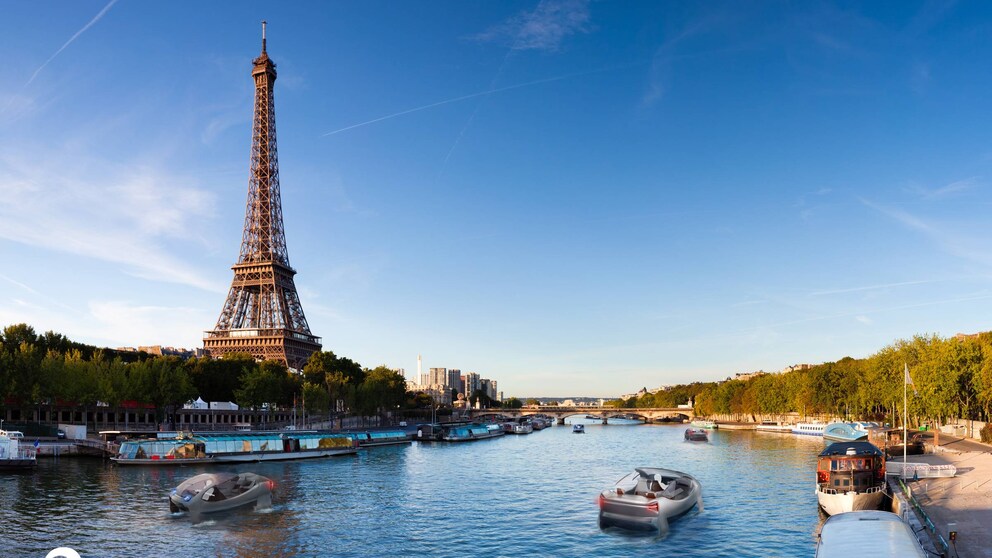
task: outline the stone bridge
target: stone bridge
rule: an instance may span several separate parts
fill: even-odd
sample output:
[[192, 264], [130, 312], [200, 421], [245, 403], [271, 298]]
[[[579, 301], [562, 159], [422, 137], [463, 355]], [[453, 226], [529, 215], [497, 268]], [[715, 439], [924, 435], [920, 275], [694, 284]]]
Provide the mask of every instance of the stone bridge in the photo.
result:
[[562, 423], [567, 417], [578, 416], [589, 416], [608, 421], [609, 418], [627, 418], [651, 422], [663, 419], [676, 419], [681, 418], [690, 420], [694, 418], [693, 410], [689, 408], [628, 408], [602, 407], [573, 407], [551, 406], [526, 406], [519, 409], [471, 409], [468, 413], [469, 418], [476, 419], [498, 415], [514, 418], [524, 417], [539, 414], [555, 417]]

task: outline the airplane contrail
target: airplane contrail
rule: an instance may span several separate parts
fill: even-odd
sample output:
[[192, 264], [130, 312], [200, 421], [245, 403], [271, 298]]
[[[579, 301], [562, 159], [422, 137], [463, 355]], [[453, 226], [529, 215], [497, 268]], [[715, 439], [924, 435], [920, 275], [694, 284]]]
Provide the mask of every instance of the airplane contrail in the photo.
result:
[[69, 39], [47, 60], [35, 70], [30, 79], [26, 82], [24, 87], [30, 85], [42, 70], [64, 50], [82, 34], [102, 18], [118, 0], [111, 0], [101, 11], [82, 28], [78, 31]]
[[569, 78], [610, 71], [630, 66], [643, 65], [645, 61], [617, 66], [568, 74], [497, 88], [493, 88], [483, 91], [453, 98], [406, 110], [324, 133], [319, 137], [325, 137], [356, 128], [368, 125], [404, 115], [443, 105], [478, 97], [529, 86], [563, 80]]

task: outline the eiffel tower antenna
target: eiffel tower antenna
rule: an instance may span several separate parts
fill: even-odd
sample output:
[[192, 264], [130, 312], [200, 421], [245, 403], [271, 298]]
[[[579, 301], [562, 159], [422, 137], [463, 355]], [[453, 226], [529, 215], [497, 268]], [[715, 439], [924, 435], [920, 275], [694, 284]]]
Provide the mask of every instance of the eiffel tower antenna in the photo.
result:
[[303, 312], [293, 278], [297, 272], [290, 266], [283, 225], [278, 167], [273, 89], [277, 74], [273, 63], [266, 53], [266, 22], [262, 20], [262, 52], [253, 62], [252, 74], [255, 84], [255, 97], [249, 182], [242, 242], [238, 261], [233, 267], [234, 279], [214, 330], [205, 332], [204, 347], [214, 358], [233, 353], [247, 353], [259, 360], [280, 360], [292, 369], [301, 370], [310, 355], [321, 349], [320, 338], [312, 335]]

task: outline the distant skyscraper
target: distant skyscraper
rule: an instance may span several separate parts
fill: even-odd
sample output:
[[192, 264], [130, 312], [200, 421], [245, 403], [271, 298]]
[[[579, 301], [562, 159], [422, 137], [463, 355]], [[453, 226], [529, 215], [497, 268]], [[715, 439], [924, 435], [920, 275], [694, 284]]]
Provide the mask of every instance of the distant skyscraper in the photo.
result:
[[446, 368], [429, 368], [429, 385], [446, 385], [447, 379]]
[[460, 369], [448, 369], [446, 376], [446, 382], [445, 384], [448, 389], [454, 389], [460, 393], [464, 393], [464, 387], [461, 381], [461, 373]]
[[417, 372], [416, 381], [419, 382], [421, 381], [423, 373], [422, 372], [422, 358], [420, 354], [418, 354], [417, 361]]

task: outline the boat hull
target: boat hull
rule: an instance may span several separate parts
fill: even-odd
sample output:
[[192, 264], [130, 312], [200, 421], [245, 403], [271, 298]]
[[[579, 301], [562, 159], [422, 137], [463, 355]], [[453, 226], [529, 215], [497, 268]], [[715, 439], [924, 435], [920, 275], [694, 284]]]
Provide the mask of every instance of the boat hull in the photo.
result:
[[34, 458], [15, 458], [11, 459], [0, 459], [0, 470], [25, 470], [34, 468], [37, 464], [37, 460]]
[[832, 493], [822, 490], [818, 485], [816, 492], [819, 505], [827, 514], [831, 516], [847, 512], [879, 509], [884, 496], [884, 491], [881, 486], [870, 492], [840, 492]]
[[191, 458], [158, 459], [142, 458], [110, 458], [119, 465], [166, 466], [201, 464], [230, 463], [238, 463], [272, 461], [280, 461], [319, 458], [339, 455], [356, 454], [359, 448], [351, 447], [343, 448], [329, 448], [311, 451], [289, 452], [270, 452], [230, 454], [213, 454], [207, 457]]
[[684, 473], [663, 469], [648, 469], [652, 472], [657, 472], [666, 478], [667, 482], [675, 484], [674, 478], [679, 478], [678, 486], [686, 488], [687, 492], [675, 498], [664, 497], [663, 493], [645, 492], [635, 488], [626, 491], [618, 482], [617, 487], [602, 492], [599, 499], [599, 528], [617, 527], [630, 530], [647, 531], [663, 533], [668, 530], [669, 522], [685, 514], [701, 503], [702, 487], [696, 479]]

